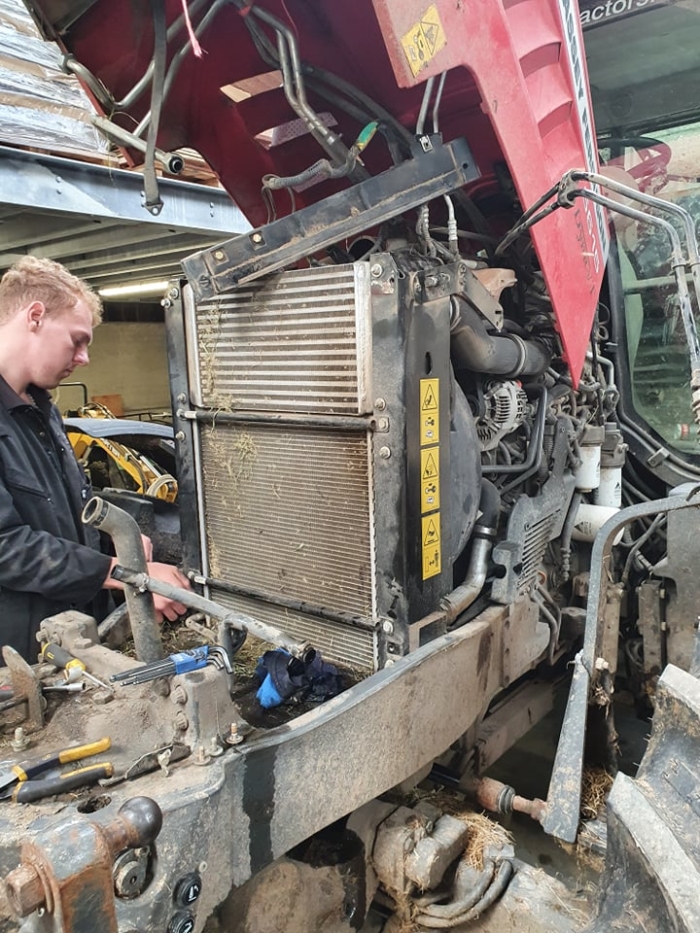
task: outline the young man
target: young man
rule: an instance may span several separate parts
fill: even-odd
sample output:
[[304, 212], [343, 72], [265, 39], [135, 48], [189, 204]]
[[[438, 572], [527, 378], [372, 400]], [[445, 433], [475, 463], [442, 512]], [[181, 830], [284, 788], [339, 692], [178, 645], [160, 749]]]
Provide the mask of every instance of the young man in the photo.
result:
[[[122, 587], [109, 577], [115, 559], [99, 552], [99, 532], [81, 522], [82, 508], [92, 493], [63, 430], [61, 418], [48, 393], [71, 374], [76, 367], [89, 363], [88, 351], [93, 329], [101, 320], [101, 301], [91, 288], [55, 262], [27, 256], [10, 268], [0, 280], [0, 645], [10, 644], [29, 661], [35, 661], [38, 649], [35, 636], [42, 618], [73, 608], [99, 615], [92, 604], [102, 589]], [[173, 566], [150, 562], [149, 573], [164, 582], [188, 588], [188, 580]], [[171, 620], [184, 612], [182, 604], [155, 596], [157, 612]]]

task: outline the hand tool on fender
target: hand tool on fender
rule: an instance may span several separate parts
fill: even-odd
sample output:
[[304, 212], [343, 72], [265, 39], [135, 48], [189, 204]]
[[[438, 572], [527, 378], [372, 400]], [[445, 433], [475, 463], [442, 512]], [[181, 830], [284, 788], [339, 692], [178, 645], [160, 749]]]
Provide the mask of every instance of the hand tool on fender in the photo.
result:
[[27, 803], [35, 801], [51, 796], [62, 794], [74, 789], [96, 783], [113, 775], [113, 765], [109, 763], [102, 763], [89, 766], [65, 773], [58, 773], [42, 778], [19, 782], [14, 786], [0, 792], [0, 800], [11, 800], [16, 803]]
[[42, 694], [55, 692], [60, 693], [67, 693], [71, 694], [84, 692], [88, 685], [83, 681], [76, 682], [68, 682], [61, 684], [41, 685]]
[[165, 659], [147, 664], [111, 676], [109, 680], [126, 685], [135, 685], [159, 678], [180, 674], [203, 668], [206, 664], [213, 664], [230, 672], [231, 668], [230, 662], [224, 649], [218, 646], [203, 645], [199, 647], [172, 654]]
[[[15, 784], [23, 784], [29, 782], [34, 782], [38, 775], [71, 761], [79, 761], [83, 758], [88, 758], [106, 751], [112, 744], [111, 739], [107, 736], [95, 742], [91, 742], [87, 745], [76, 745], [43, 755], [38, 758], [29, 758], [18, 762], [0, 775], [0, 800], [12, 796], [15, 790]], [[102, 764], [93, 767], [104, 767]]]
[[47, 661], [56, 667], [64, 670], [64, 675], [67, 681], [71, 682], [81, 677], [85, 677], [104, 689], [113, 691], [113, 687], [102, 681], [87, 671], [85, 663], [73, 656], [68, 651], [53, 643], [44, 643], [40, 655], [41, 659]]

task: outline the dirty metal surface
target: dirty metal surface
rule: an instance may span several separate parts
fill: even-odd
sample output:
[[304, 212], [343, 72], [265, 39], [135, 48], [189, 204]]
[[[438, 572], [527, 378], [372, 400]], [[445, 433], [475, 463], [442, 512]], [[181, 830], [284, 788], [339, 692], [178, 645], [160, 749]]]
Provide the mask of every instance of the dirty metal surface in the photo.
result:
[[[0, 868], [4, 875], [19, 863], [19, 841], [35, 839], [48, 825], [59, 849], [63, 828], [83, 820], [101, 825], [109, 824], [122, 804], [136, 794], [152, 797], [163, 811], [163, 827], [158, 838], [153, 880], [140, 897], [116, 901], [119, 928], [140, 930], [146, 917], [149, 929], [166, 929], [173, 915], [172, 891], [180, 878], [202, 866], [202, 891], [196, 905], [194, 931], [201, 931], [208, 916], [227, 896], [232, 884], [239, 885], [308, 837], [420, 769], [458, 738], [480, 715], [502, 679], [496, 647], [504, 611], [499, 610], [487, 621], [477, 622], [438, 639], [316, 709], [266, 733], [254, 732], [218, 757], [208, 755], [206, 748], [170, 768], [169, 777], [160, 771], [97, 793], [104, 807], [80, 814], [77, 808], [92, 810], [89, 800], [66, 801], [46, 800], [30, 807], [5, 808], [0, 815]], [[113, 746], [109, 754], [118, 771], [154, 746], [176, 724], [179, 711], [194, 718], [202, 707], [181, 702], [184, 694], [197, 690], [198, 671], [176, 678], [178, 685], [172, 698], [155, 695], [142, 687], [97, 709], [86, 694], [77, 697], [52, 724], [52, 744], [63, 733], [112, 734]], [[236, 711], [219, 702], [217, 715], [223, 730]], [[70, 844], [63, 849], [67, 861], [72, 859]], [[17, 929], [9, 919], [0, 929]], [[202, 729], [202, 725], [191, 721], [188, 730]]]
[[[574, 842], [578, 832], [586, 722], [589, 689], [596, 678], [596, 662], [601, 653], [603, 630], [606, 618], [607, 584], [613, 543], [620, 531], [633, 521], [641, 517], [699, 507], [700, 500], [694, 487], [688, 498], [678, 495], [633, 506], [623, 509], [603, 525], [595, 539], [592, 552], [589, 592], [583, 648], [576, 657], [573, 677], [547, 798], [547, 813], [543, 822], [545, 831], [567, 842]], [[617, 644], [616, 632], [607, 631], [606, 645]]]

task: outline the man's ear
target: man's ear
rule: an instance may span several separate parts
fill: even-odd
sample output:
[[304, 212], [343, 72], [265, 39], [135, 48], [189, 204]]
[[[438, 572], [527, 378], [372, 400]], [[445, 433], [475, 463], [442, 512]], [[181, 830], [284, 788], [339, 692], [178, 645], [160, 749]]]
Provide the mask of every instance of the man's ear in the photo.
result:
[[26, 319], [31, 330], [38, 330], [46, 314], [46, 309], [44, 303], [38, 300], [32, 302], [25, 310]]

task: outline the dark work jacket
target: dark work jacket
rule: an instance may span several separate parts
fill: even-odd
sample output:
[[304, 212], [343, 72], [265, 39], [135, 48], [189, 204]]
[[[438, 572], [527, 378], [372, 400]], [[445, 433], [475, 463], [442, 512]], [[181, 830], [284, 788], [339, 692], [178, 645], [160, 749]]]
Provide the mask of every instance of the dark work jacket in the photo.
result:
[[29, 390], [36, 404], [25, 403], [0, 376], [0, 645], [9, 644], [31, 662], [36, 661], [38, 647], [35, 635], [43, 618], [72, 608], [94, 614], [92, 602], [100, 592], [110, 566], [110, 557], [99, 552], [99, 533], [91, 526], [84, 526], [79, 517], [91, 491], [64, 432], [60, 415], [45, 391], [34, 387]]

